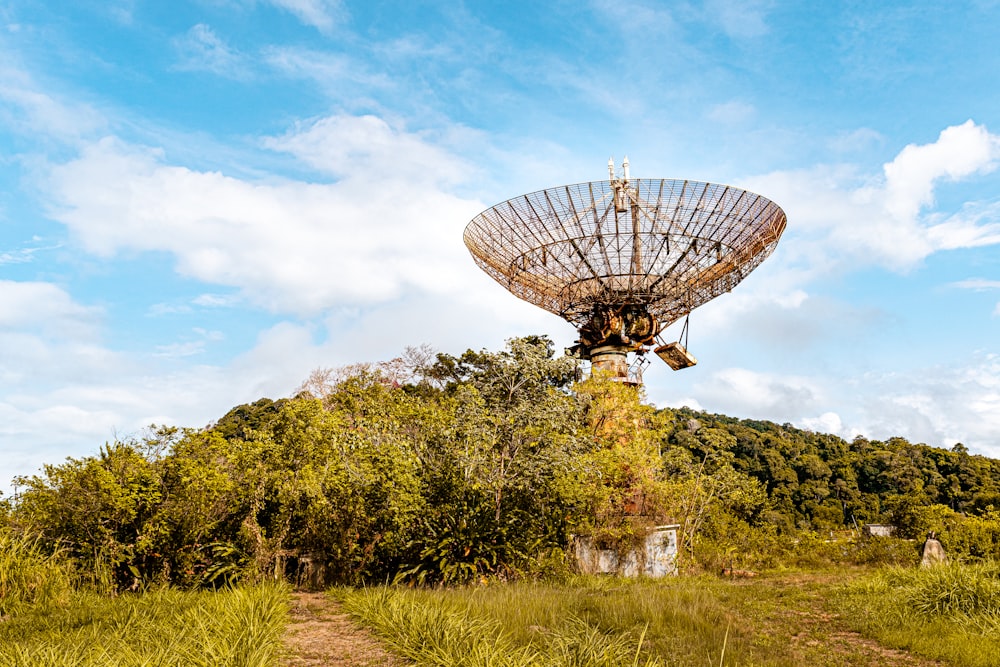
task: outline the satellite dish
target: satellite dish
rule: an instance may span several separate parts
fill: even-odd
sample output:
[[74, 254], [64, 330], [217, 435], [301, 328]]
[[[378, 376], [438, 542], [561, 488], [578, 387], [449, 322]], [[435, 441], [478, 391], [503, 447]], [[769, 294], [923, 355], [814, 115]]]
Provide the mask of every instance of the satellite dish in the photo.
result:
[[[510, 199], [481, 212], [465, 227], [464, 240], [478, 266], [515, 295], [567, 320], [577, 328], [580, 337], [571, 352], [622, 381], [630, 381], [628, 353], [645, 354], [662, 330], [706, 302], [734, 288], [773, 251], [786, 225], [786, 215], [778, 205], [762, 196], [731, 186], [685, 180], [630, 178], [628, 158], [624, 158], [622, 176], [616, 176], [613, 161], [609, 161], [609, 180], [550, 188]], [[655, 352], [675, 369], [694, 365], [696, 361], [679, 342], [657, 347]]]

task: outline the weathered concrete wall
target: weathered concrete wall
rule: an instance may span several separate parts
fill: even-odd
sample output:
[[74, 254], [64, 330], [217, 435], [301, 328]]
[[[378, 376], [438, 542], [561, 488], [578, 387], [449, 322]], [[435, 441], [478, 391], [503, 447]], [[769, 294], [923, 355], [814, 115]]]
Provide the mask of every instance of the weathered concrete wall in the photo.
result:
[[861, 533], [863, 537], [890, 537], [896, 532], [896, 526], [888, 524], [863, 524]]
[[677, 535], [678, 525], [667, 525], [651, 529], [640, 546], [627, 552], [624, 556], [615, 550], [595, 548], [591, 537], [579, 536], [573, 538], [573, 547], [578, 569], [585, 574], [616, 574], [628, 577], [648, 576], [655, 578], [677, 574]]

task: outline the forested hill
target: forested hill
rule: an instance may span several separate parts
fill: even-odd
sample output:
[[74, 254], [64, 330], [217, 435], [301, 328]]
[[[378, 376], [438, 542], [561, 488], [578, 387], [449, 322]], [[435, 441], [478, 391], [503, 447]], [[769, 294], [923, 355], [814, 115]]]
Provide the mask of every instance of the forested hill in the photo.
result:
[[1000, 508], [1000, 461], [971, 453], [959, 442], [949, 450], [910, 442], [900, 436], [881, 441], [857, 437], [851, 442], [830, 434], [817, 433], [766, 421], [742, 419], [684, 409], [661, 411], [673, 420], [674, 430], [670, 440], [704, 457], [720, 449], [731, 454], [733, 467], [765, 484], [771, 504], [768, 518], [785, 530], [796, 526], [823, 529], [878, 521], [897, 522], [908, 535], [925, 527], [907, 525], [915, 507], [943, 505], [954, 511], [979, 515]]
[[99, 572], [126, 588], [153, 582], [199, 585], [292, 572], [305, 561], [328, 583], [396, 580], [444, 582], [557, 571], [566, 567], [571, 535], [589, 535], [600, 544], [615, 547], [641, 538], [652, 524], [678, 523], [680, 547], [687, 566], [713, 568], [736, 551], [746, 562], [768, 566], [832, 531], [870, 522], [893, 522], [905, 538], [937, 529], [948, 547], [970, 558], [996, 555], [1000, 542], [1000, 463], [955, 446], [950, 452], [893, 438], [885, 442], [843, 439], [775, 424], [645, 405], [636, 389], [600, 378], [576, 382], [574, 361], [554, 356], [552, 343], [541, 336], [510, 340], [504, 351], [468, 351], [458, 357], [416, 349], [390, 362], [314, 372], [294, 397], [237, 406], [205, 429], [153, 428], [141, 436], [103, 445], [95, 455], [46, 466], [40, 475], [16, 480], [18, 495], [0, 502], [0, 527], [67, 553], [87, 572]]

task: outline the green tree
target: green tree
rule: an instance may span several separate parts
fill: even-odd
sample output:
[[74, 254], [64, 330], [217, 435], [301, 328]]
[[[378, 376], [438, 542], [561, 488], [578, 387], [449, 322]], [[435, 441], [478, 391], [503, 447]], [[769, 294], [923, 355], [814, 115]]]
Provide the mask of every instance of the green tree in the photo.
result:
[[144, 575], [135, 564], [154, 547], [146, 526], [163, 496], [157, 465], [141, 455], [134, 443], [116, 442], [103, 446], [96, 457], [70, 458], [64, 464], [44, 466], [42, 475], [18, 478], [19, 495], [15, 519], [23, 532], [37, 535], [49, 544], [50, 549], [65, 548], [82, 566], [83, 571], [111, 579], [95, 582], [130, 588], [140, 585]]

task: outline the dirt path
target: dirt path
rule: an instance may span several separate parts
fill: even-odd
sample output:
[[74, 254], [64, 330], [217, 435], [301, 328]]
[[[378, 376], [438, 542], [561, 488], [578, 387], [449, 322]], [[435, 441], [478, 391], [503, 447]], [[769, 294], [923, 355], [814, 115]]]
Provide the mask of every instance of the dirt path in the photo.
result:
[[945, 664], [885, 646], [841, 625], [837, 616], [825, 613], [793, 612], [800, 616], [801, 630], [790, 637], [791, 653], [803, 664], [872, 665], [890, 665], [902, 667], [938, 667]]
[[902, 667], [942, 667], [943, 663], [885, 646], [856, 632], [848, 627], [839, 613], [829, 608], [825, 601], [830, 586], [846, 581], [847, 577], [821, 574], [800, 574], [763, 581], [747, 582], [749, 586], [760, 587], [762, 603], [756, 609], [756, 631], [770, 638], [774, 643], [787, 646], [788, 653], [797, 664], [848, 667], [866, 667], [870, 665], [890, 665]]
[[335, 601], [321, 593], [293, 593], [289, 627], [286, 632], [285, 643], [287, 654], [283, 667], [404, 667], [407, 663], [391, 655], [365, 630], [354, 623]]

